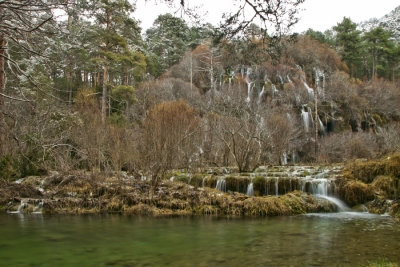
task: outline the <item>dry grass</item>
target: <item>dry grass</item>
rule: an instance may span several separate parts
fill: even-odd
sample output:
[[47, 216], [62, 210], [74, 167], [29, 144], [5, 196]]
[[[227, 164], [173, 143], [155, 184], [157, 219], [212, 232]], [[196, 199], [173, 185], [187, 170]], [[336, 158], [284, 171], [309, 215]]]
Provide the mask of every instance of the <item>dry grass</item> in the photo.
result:
[[350, 205], [354, 206], [358, 204], [362, 204], [374, 199], [374, 192], [372, 186], [359, 181], [343, 179], [336, 179], [336, 193], [338, 197]]
[[[204, 214], [219, 215], [225, 214], [234, 215], [259, 216], [291, 215], [309, 212], [318, 212], [333, 211], [337, 208], [327, 201], [317, 200], [311, 195], [298, 191], [279, 197], [272, 196], [264, 197], [249, 197], [243, 194], [234, 192], [224, 193], [214, 189], [194, 187], [180, 182], [172, 182], [168, 180], [160, 182], [157, 187], [152, 187], [150, 182], [137, 180], [132, 178], [124, 178], [112, 176], [82, 174], [67, 174], [44, 178], [40, 182], [36, 179], [31, 178], [26, 180], [26, 184], [13, 184], [6, 182], [9, 190], [7, 194], [3, 193], [5, 187], [1, 187], [1, 199], [3, 204], [24, 192], [24, 197], [30, 198], [30, 201], [25, 201], [28, 205], [24, 212], [33, 211], [38, 202], [34, 199], [38, 197], [36, 189], [32, 185], [44, 184], [46, 192], [43, 197], [43, 213], [86, 213], [109, 212], [122, 212], [132, 214], [146, 214], [159, 216], [170, 215]], [[18, 208], [17, 204], [14, 209]]]

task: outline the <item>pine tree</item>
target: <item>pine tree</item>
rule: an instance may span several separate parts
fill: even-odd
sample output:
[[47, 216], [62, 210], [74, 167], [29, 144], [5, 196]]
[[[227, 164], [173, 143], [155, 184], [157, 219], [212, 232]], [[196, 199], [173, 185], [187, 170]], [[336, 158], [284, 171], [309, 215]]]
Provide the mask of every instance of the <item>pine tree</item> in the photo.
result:
[[130, 64], [135, 65], [143, 71], [145, 67], [145, 57], [138, 51], [133, 49], [132, 43], [127, 40], [133, 40], [139, 36], [140, 30], [137, 21], [134, 20], [131, 15], [135, 8], [126, 0], [102, 0], [100, 1], [92, 1], [87, 4], [86, 9], [90, 12], [90, 18], [94, 20], [94, 36], [98, 43], [98, 62], [102, 64], [103, 72], [101, 110], [102, 122], [105, 123], [107, 112], [108, 90], [111, 67], [119, 67], [124, 73], [123, 83], [127, 83], [127, 73]]
[[339, 47], [339, 51], [342, 57], [342, 59], [348, 66], [350, 70], [350, 74], [353, 78], [358, 76], [358, 72], [360, 67], [361, 40], [361, 32], [357, 30], [357, 23], [352, 22], [350, 18], [344, 17], [341, 23], [338, 23], [337, 26], [333, 27], [334, 31], [337, 33], [336, 38], [336, 43]]
[[385, 30], [381, 27], [376, 28], [371, 30], [364, 35], [364, 39], [366, 43], [366, 49], [370, 54], [372, 58], [372, 71], [371, 73], [373, 78], [378, 76], [378, 69], [384, 70], [387, 63], [387, 58], [393, 53], [395, 48], [394, 44], [390, 39], [392, 36], [392, 32]]

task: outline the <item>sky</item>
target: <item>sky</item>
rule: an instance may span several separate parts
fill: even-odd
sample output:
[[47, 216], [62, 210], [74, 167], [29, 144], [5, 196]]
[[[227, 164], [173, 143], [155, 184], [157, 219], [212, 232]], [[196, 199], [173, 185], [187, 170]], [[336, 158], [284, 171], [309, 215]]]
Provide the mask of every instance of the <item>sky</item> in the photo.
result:
[[[293, 32], [300, 33], [310, 28], [322, 32], [342, 21], [343, 17], [350, 17], [352, 21], [358, 23], [373, 18], [380, 18], [394, 9], [400, 4], [397, 0], [311, 0], [306, 0], [301, 6], [302, 10], [300, 14], [301, 19], [299, 23], [293, 28]], [[142, 21], [141, 26], [144, 30], [150, 27], [159, 14], [172, 13], [178, 9], [178, 7], [170, 8], [160, 0], [158, 4], [154, 4], [157, 0], [149, 0], [146, 4], [145, 0], [137, 0], [137, 10], [134, 14], [135, 18]], [[222, 13], [227, 11], [231, 8], [235, 9], [233, 5], [234, 0], [189, 0], [189, 5], [203, 5], [202, 10], [209, 13], [204, 19], [205, 22], [209, 22], [215, 25], [221, 20]], [[176, 4], [180, 1], [175, 0]]]

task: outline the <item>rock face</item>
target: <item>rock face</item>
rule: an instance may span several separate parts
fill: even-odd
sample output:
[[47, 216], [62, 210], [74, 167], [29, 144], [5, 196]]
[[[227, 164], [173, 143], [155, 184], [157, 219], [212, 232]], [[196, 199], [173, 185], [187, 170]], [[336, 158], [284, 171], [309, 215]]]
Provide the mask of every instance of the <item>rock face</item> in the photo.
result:
[[57, 174], [44, 177], [28, 177], [16, 183], [2, 181], [1, 192], [1, 206], [9, 212], [75, 213], [114, 212], [122, 212], [136, 214], [169, 215], [174, 214], [195, 214], [264, 216], [300, 214], [310, 212], [330, 212], [338, 210], [335, 204], [323, 199], [317, 199], [313, 195], [298, 191], [291, 192], [283, 196], [275, 196], [255, 197], [236, 192], [222, 192], [212, 188], [193, 186], [168, 180], [162, 181], [157, 184], [125, 175], [85, 174]]

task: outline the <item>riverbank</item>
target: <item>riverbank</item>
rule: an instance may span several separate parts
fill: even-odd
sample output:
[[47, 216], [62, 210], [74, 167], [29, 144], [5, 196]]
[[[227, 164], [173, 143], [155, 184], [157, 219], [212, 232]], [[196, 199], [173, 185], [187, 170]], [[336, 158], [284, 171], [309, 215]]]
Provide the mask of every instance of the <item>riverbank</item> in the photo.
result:
[[315, 198], [312, 194], [296, 191], [280, 196], [267, 196], [259, 197], [249, 196], [245, 194], [231, 191], [225, 193], [215, 189], [189, 185], [181, 182], [166, 180], [160, 182], [156, 185], [149, 181], [134, 178], [124, 174], [115, 175], [102, 173], [87, 173], [63, 174], [55, 172], [45, 177], [27, 177], [16, 183], [1, 181], [0, 198], [2, 209], [8, 212], [35, 212], [68, 214], [73, 213], [121, 212], [131, 214], [170, 215], [181, 215], [196, 214], [262, 216], [289, 215], [300, 214], [312, 212], [330, 212], [337, 211], [337, 206], [327, 200]]
[[211, 168], [200, 170], [195, 174], [177, 170], [168, 173], [163, 180], [148, 180], [144, 174], [131, 175], [123, 172], [89, 172], [79, 171], [62, 173], [54, 171], [45, 176], [31, 176], [12, 182], [0, 179], [0, 209], [7, 212], [16, 212], [27, 213], [34, 212], [68, 214], [117, 212], [131, 214], [166, 215], [210, 214], [215, 215], [258, 216], [292, 215], [314, 212], [331, 212], [339, 210], [341, 204], [331, 197], [339, 199], [356, 211], [369, 212], [379, 214], [388, 214], [400, 220], [400, 185], [399, 178], [400, 155], [392, 155], [376, 161], [358, 160], [345, 165], [325, 166], [266, 166], [257, 168], [253, 173], [239, 173], [233, 168]]

